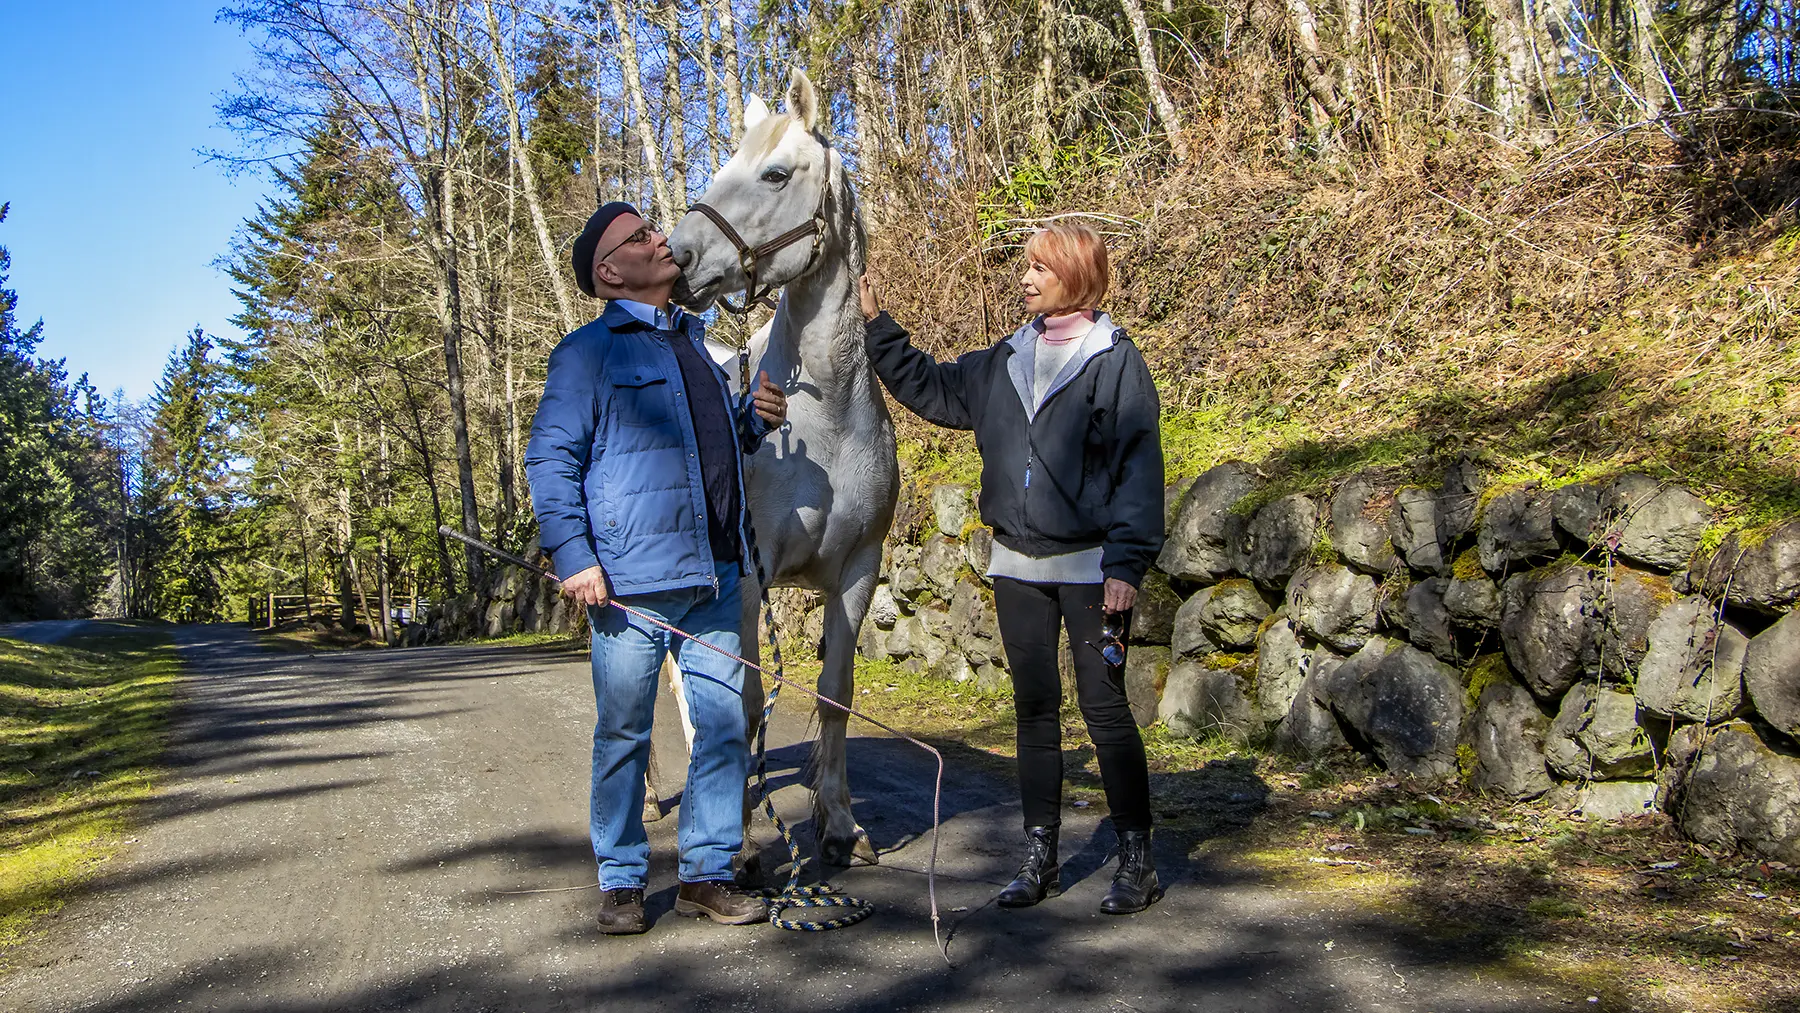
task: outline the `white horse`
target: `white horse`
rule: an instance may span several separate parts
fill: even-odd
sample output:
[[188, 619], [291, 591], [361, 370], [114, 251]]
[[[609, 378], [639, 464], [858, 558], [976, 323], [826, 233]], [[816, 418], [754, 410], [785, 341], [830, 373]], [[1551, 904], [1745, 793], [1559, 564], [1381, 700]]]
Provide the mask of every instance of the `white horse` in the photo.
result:
[[[820, 694], [849, 705], [853, 692], [853, 661], [860, 630], [877, 579], [883, 544], [893, 517], [899, 483], [894, 427], [866, 354], [857, 285], [865, 264], [865, 232], [841, 158], [820, 130], [819, 100], [811, 80], [798, 70], [792, 76], [785, 113], [772, 115], [759, 98], [747, 104], [744, 142], [670, 236], [670, 248], [684, 272], [677, 299], [697, 311], [734, 292], [784, 288], [772, 322], [750, 340], [751, 376], [762, 370], [788, 393], [788, 418], [746, 464], [747, 501], [759, 559], [771, 586], [797, 586], [821, 592], [825, 601]], [[814, 812], [820, 859], [834, 865], [876, 861], [876, 852], [852, 814], [846, 767], [846, 713], [820, 703], [820, 736], [814, 752]], [[745, 584], [745, 642], [750, 660], [758, 660], [755, 635], [760, 591], [753, 579]], [[760, 677], [752, 671], [747, 707], [758, 721], [762, 699]]]

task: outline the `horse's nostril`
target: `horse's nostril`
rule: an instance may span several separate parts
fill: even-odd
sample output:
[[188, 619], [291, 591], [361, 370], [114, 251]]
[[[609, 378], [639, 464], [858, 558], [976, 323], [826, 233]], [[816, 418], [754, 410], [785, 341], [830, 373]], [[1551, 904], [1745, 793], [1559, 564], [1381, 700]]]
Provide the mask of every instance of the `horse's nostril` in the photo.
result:
[[691, 266], [693, 259], [692, 251], [684, 249], [678, 250], [672, 249], [670, 252], [676, 264], [684, 270]]

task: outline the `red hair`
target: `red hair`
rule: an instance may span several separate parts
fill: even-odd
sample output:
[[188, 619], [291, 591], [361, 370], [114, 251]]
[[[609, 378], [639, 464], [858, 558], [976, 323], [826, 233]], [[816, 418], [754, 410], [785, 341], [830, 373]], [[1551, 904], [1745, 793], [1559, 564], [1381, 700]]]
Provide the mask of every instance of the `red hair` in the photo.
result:
[[1108, 256], [1104, 242], [1094, 229], [1085, 224], [1060, 222], [1048, 226], [1032, 235], [1024, 247], [1027, 260], [1041, 263], [1055, 275], [1065, 288], [1069, 305], [1050, 309], [1051, 314], [1096, 309], [1108, 291], [1110, 281]]

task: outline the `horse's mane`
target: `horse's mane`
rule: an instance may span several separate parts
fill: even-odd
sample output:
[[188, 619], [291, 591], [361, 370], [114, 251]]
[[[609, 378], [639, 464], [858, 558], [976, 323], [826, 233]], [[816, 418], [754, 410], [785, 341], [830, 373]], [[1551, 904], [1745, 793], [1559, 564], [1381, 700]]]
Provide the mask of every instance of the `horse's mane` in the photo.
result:
[[797, 122], [797, 118], [790, 113], [771, 113], [748, 130], [738, 153], [752, 160], [759, 160], [769, 154], [785, 135], [788, 128]]

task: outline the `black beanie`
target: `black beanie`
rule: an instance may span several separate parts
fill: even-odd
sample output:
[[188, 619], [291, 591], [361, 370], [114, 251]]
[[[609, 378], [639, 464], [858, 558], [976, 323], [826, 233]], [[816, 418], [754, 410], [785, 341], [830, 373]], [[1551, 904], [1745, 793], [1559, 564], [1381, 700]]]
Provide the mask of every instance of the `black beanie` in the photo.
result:
[[603, 205], [590, 217], [581, 233], [574, 240], [571, 261], [578, 287], [586, 296], [595, 297], [593, 278], [594, 255], [601, 236], [614, 220], [622, 214], [640, 215], [638, 210], [627, 202], [614, 201]]

